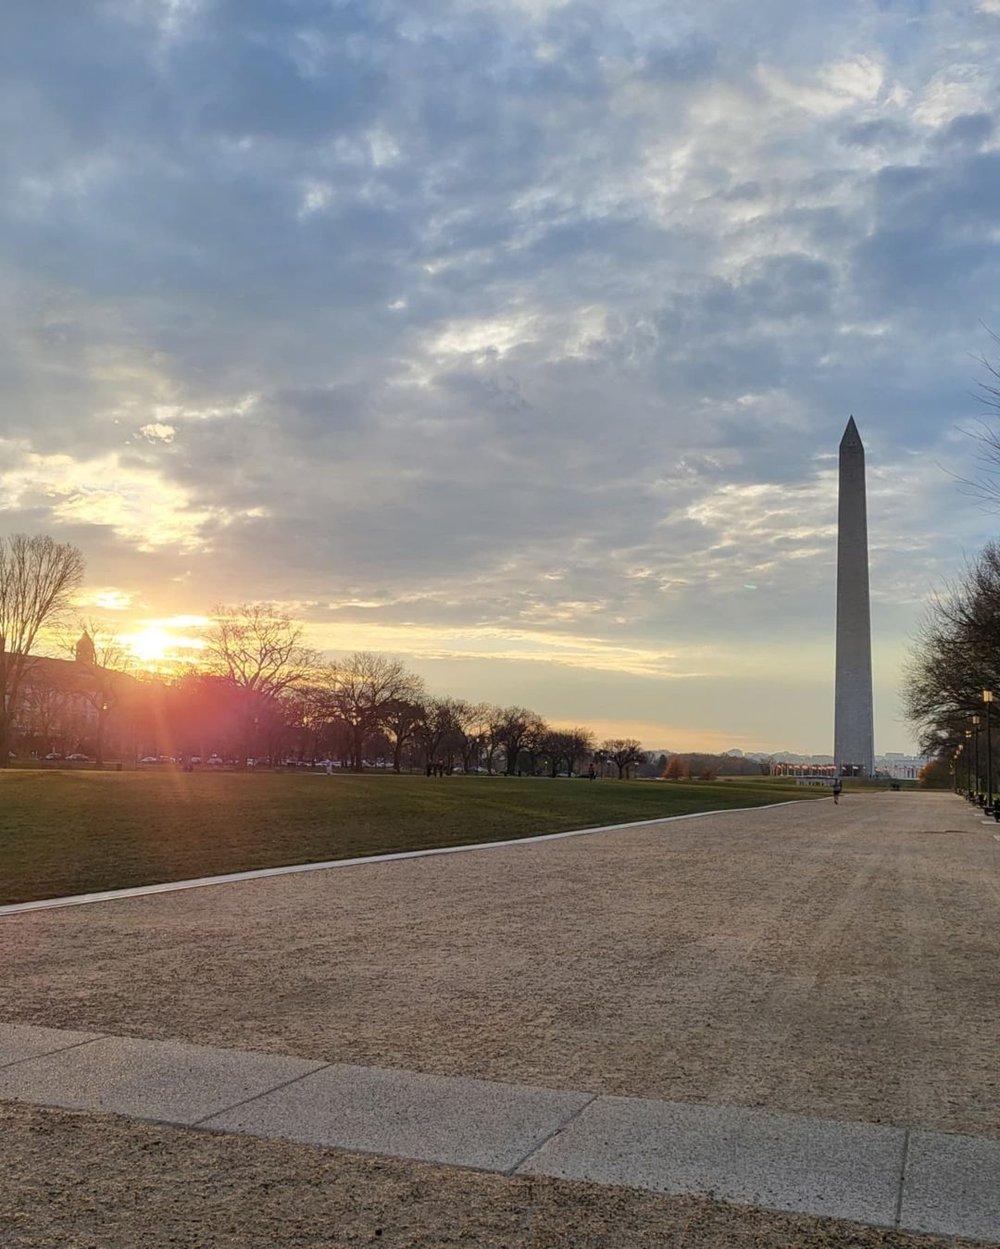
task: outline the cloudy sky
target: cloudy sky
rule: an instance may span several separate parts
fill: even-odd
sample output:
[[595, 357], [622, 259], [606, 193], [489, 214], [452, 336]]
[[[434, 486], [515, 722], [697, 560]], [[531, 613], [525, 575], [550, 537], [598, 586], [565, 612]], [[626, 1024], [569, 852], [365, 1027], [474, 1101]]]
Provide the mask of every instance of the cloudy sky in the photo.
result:
[[984, 326], [1000, 330], [1000, 0], [754, 0], [16, 0], [0, 10], [0, 392], [0, 531], [47, 532], [80, 546], [89, 566], [83, 606], [131, 633], [160, 628], [180, 638], [217, 603], [267, 599], [283, 604], [333, 656], [359, 647], [398, 654], [439, 693], [528, 705], [554, 721], [636, 733], [649, 747], [832, 750], [836, 451], [848, 414], [854, 413], [868, 452], [878, 751], [911, 749], [898, 698], [900, 666], [923, 603], [998, 526], [954, 480], [975, 473], [976, 355], [1000, 356]]

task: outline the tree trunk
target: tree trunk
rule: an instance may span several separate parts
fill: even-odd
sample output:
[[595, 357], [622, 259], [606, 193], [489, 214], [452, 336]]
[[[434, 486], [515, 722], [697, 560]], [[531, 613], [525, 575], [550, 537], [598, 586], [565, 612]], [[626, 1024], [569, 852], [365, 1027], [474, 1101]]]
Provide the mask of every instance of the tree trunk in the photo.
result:
[[95, 741], [95, 767], [99, 769], [103, 768], [104, 760], [104, 742], [106, 714], [103, 709], [99, 709], [98, 714]]

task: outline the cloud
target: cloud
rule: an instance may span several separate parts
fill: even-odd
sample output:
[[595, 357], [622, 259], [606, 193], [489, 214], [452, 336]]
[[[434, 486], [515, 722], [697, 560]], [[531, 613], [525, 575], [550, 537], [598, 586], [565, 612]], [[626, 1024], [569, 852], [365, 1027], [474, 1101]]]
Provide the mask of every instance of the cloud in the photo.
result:
[[[136, 465], [129, 465], [114, 455], [90, 460], [60, 454], [46, 455], [29, 452], [21, 456], [19, 466], [0, 473], [0, 514], [21, 512], [33, 508], [44, 508], [55, 525], [104, 527], [144, 552], [159, 547], [171, 547], [186, 551], [208, 547], [206, 532], [211, 526], [230, 524], [235, 515], [226, 508], [193, 508], [186, 493], [152, 470]], [[261, 514], [260, 507], [245, 510], [247, 517]]]
[[168, 443], [173, 441], [176, 431], [175, 426], [160, 422], [152, 422], [141, 427], [139, 433], [150, 442], [161, 442]]
[[[912, 20], [893, 5], [794, 6], [787, 0], [681, 8], [647, 3], [461, 0], [332, 5], [315, 0], [118, 0], [97, 6], [48, 0], [4, 15], [1, 136], [10, 159], [0, 213], [0, 378], [5, 412], [0, 504], [8, 521], [71, 535], [87, 549], [94, 585], [125, 588], [157, 618], [201, 611], [218, 598], [295, 600], [325, 637], [423, 656], [476, 653], [524, 682], [517, 699], [529, 703], [547, 661], [560, 671], [632, 674], [686, 688], [739, 672], [743, 646], [774, 672], [769, 643], [785, 627], [813, 665], [830, 643], [834, 450], [849, 411], [858, 415], [873, 465], [873, 545], [884, 597], [912, 609], [962, 541], [974, 545], [989, 521], [956, 516], [945, 467], [962, 461], [949, 433], [961, 418], [998, 285], [996, 110], [1000, 71], [983, 51], [996, 15], [946, 6]], [[897, 651], [908, 624], [893, 610]]]

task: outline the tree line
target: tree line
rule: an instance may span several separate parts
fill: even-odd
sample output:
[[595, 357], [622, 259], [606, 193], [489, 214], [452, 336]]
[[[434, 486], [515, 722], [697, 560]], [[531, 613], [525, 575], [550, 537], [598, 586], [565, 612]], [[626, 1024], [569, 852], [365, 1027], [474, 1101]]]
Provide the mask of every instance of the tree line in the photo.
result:
[[[903, 698], [907, 716], [917, 728], [920, 751], [933, 757], [920, 779], [925, 786], [966, 788], [973, 795], [997, 794], [997, 770], [993, 756], [994, 698], [1000, 703], [1000, 543], [993, 540], [969, 560], [956, 581], [932, 597], [909, 651], [904, 677]], [[963, 481], [964, 490], [990, 511], [1000, 509], [1000, 432], [987, 419], [972, 434], [978, 445], [977, 476]], [[975, 387], [990, 421], [1000, 415], [1000, 371], [988, 359], [979, 357], [987, 378]], [[1000, 345], [1000, 339], [990, 331], [993, 340]]]
[[405, 768], [566, 775], [591, 767], [624, 779], [655, 766], [637, 738], [610, 738], [598, 743], [589, 728], [556, 729], [531, 709], [431, 695], [420, 677], [394, 658], [364, 650], [332, 663], [305, 644], [303, 626], [269, 603], [216, 607], [200, 664], [168, 680], [142, 673], [114, 637], [91, 622], [75, 648], [75, 660], [56, 665], [34, 654], [39, 635], [65, 620], [85, 567], [79, 550], [45, 536], [15, 535], [0, 542], [0, 764], [18, 750], [41, 755], [55, 743], [85, 750], [99, 765], [107, 757], [252, 760], [273, 764], [332, 758], [355, 772], [375, 761], [400, 772]]
[[[995, 792], [995, 762], [992, 758], [992, 732], [1000, 730], [992, 706], [994, 692], [1000, 702], [1000, 543], [993, 541], [974, 557], [956, 582], [935, 596], [926, 612], [912, 645], [905, 674], [904, 695], [907, 714], [918, 728], [920, 751], [937, 758], [923, 779], [926, 783], [939, 785], [967, 783], [974, 792]], [[1000, 751], [1000, 731], [995, 742]]]

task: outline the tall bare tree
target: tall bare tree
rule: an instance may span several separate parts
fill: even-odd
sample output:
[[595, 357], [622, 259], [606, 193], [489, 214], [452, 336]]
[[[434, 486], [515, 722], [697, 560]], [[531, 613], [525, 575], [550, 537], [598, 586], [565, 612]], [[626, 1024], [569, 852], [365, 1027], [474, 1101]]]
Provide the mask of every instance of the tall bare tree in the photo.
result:
[[504, 751], [506, 763], [505, 770], [507, 775], [514, 775], [517, 770], [518, 756], [527, 743], [543, 733], [545, 728], [544, 721], [535, 712], [517, 705], [502, 709], [494, 730], [496, 738]]
[[601, 749], [605, 757], [614, 762], [618, 769], [618, 777], [628, 779], [629, 771], [632, 767], [645, 762], [646, 758], [646, 753], [637, 739], [627, 738], [625, 739], [607, 739], [601, 743]]
[[438, 763], [444, 764], [446, 751], [452, 754], [459, 743], [459, 729], [461, 710], [464, 705], [460, 700], [444, 697], [433, 697], [425, 700], [424, 711], [418, 731], [419, 739], [423, 747], [428, 765], [433, 766]]
[[576, 726], [565, 732], [565, 757], [568, 775], [572, 776], [577, 768], [577, 760], [584, 758], [594, 750], [594, 735], [590, 729], [580, 726]]
[[41, 630], [54, 625], [68, 608], [71, 596], [82, 580], [84, 569], [83, 556], [75, 546], [56, 542], [46, 535], [17, 534], [0, 540], [0, 766], [6, 766], [12, 727], [24, 681], [34, 662], [33, 652]]
[[381, 726], [393, 751], [393, 770], [397, 773], [401, 772], [403, 751], [408, 744], [416, 740], [426, 714], [426, 708], [422, 699], [423, 695], [422, 684], [414, 677], [413, 691], [409, 697], [392, 699], [386, 706], [381, 717]]
[[[977, 498], [991, 510], [1000, 507], [1000, 433], [995, 422], [1000, 413], [1000, 368], [985, 355], [980, 355], [977, 360], [984, 370], [985, 380], [977, 381], [973, 393], [987, 413], [977, 424], [976, 428], [965, 430], [979, 445], [975, 478], [959, 478], [967, 493]], [[996, 344], [1000, 346], [1000, 336], [987, 328], [987, 332]]]
[[37, 671], [30, 682], [30, 689], [21, 700], [18, 712], [18, 724], [21, 740], [30, 749], [33, 745], [36, 753], [43, 754], [52, 749], [54, 737], [64, 726], [73, 696], [64, 689], [62, 681], [52, 679], [52, 673], [45, 673], [43, 680]]
[[223, 676], [241, 689], [270, 698], [285, 690], [305, 683], [319, 662], [318, 653], [303, 644], [303, 627], [286, 613], [271, 603], [247, 603], [236, 606], [217, 606], [212, 613], [216, 624], [207, 635], [203, 666], [213, 674]]
[[917, 725], [921, 749], [927, 754], [954, 751], [963, 739], [973, 714], [983, 714], [982, 690], [1000, 691], [1000, 543], [991, 542], [971, 560], [958, 580], [931, 600], [910, 651], [904, 682], [904, 697], [908, 718]]
[[464, 700], [456, 700], [456, 727], [464, 771], [468, 773], [478, 768], [490, 733], [491, 712], [493, 709], [486, 703], [471, 704]]
[[505, 718], [504, 709], [489, 703], [480, 704], [483, 719], [482, 752], [483, 761], [490, 776], [494, 775], [494, 760], [501, 746], [501, 735]]
[[585, 728], [575, 727], [570, 730], [547, 730], [543, 735], [541, 741], [541, 752], [547, 760], [550, 776], [554, 778], [558, 775], [561, 766], [565, 765], [566, 774], [571, 777], [574, 773], [577, 759], [591, 752], [594, 744], [593, 734]]
[[320, 664], [319, 653], [303, 644], [304, 631], [301, 625], [273, 603], [245, 603], [235, 606], [217, 606], [213, 612], [215, 624], [206, 637], [207, 644], [204, 654], [205, 667], [211, 673], [222, 677], [241, 693], [242, 751], [244, 757], [259, 751], [261, 744], [261, 726], [272, 722], [275, 709], [273, 704], [285, 693], [308, 683]]
[[401, 662], [373, 652], [356, 652], [338, 665], [336, 685], [332, 702], [339, 716], [349, 728], [351, 769], [358, 772], [363, 770], [365, 739], [380, 728], [393, 707], [400, 701], [416, 701], [422, 693], [420, 681]]

